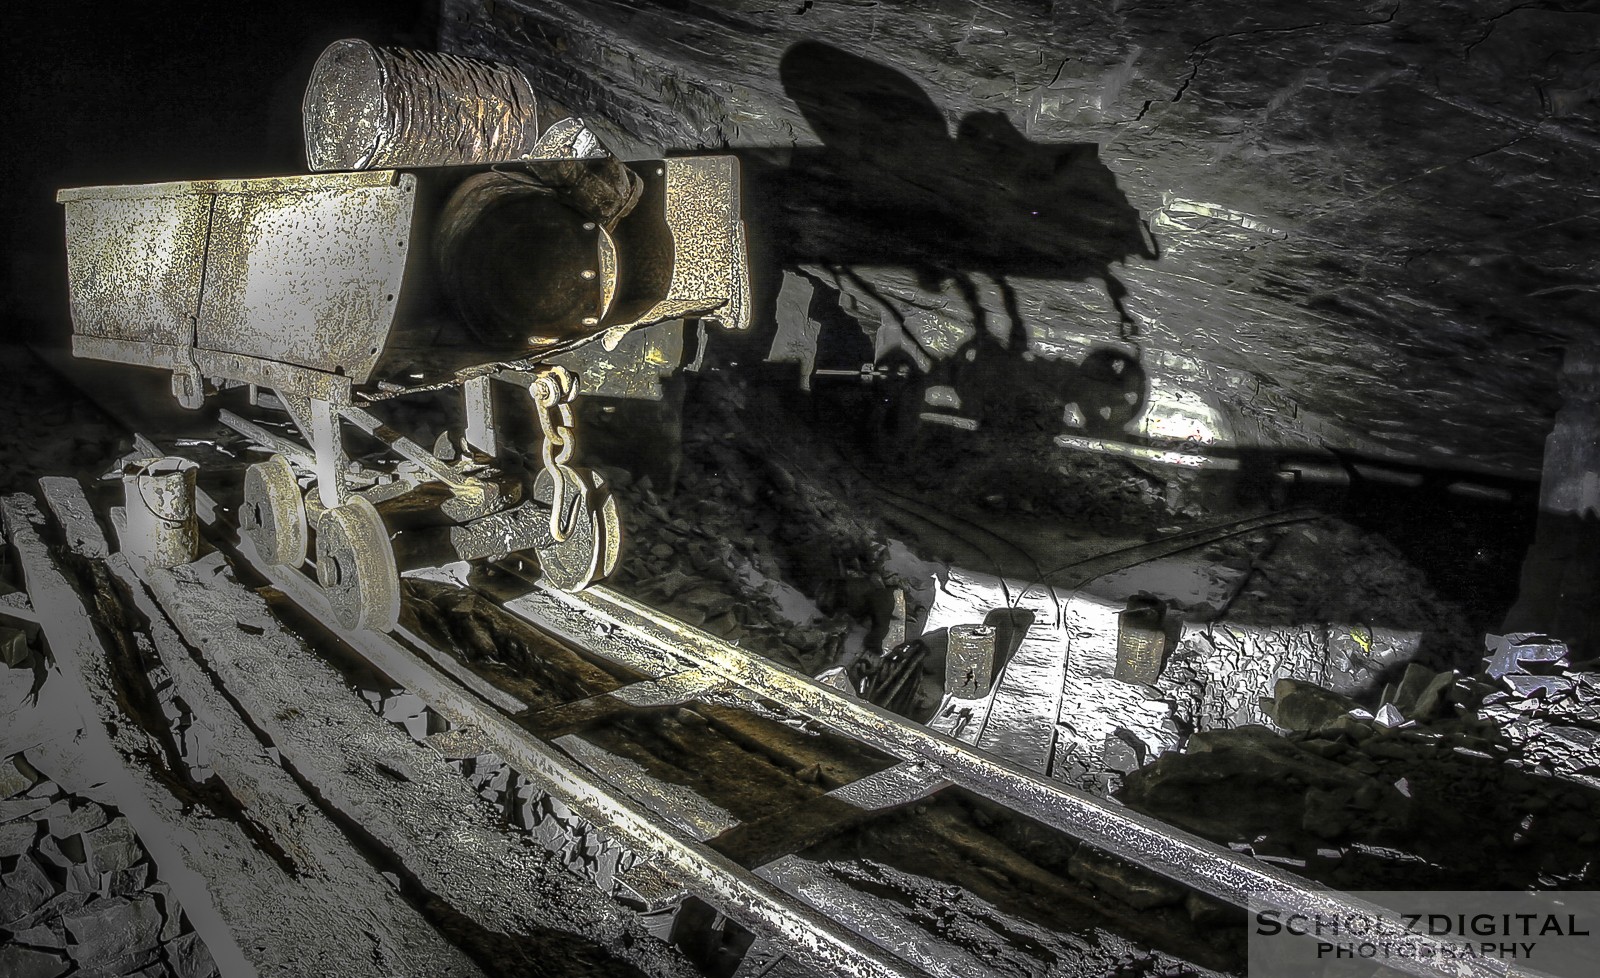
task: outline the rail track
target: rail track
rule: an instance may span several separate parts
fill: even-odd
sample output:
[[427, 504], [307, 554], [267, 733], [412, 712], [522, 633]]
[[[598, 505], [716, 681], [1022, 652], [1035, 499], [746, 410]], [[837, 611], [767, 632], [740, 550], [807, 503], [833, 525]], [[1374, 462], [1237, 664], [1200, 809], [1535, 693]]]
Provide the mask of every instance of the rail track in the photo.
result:
[[[1031, 571], [1026, 577], [1063, 592], [1081, 589], [1099, 578], [1139, 565], [1177, 555], [1260, 530], [1323, 519], [1325, 514], [1308, 509], [1263, 513], [1163, 535], [1156, 539], [1123, 546], [1045, 568], [1033, 552], [1012, 540], [956, 514], [940, 512], [909, 495], [884, 487], [864, 477], [873, 499], [891, 511], [886, 518], [892, 523], [908, 521], [926, 526], [943, 539], [955, 541], [986, 563], [985, 568], [1004, 580], [1009, 566]], [[1001, 557], [1002, 552], [1018, 559], [1013, 562]]]
[[[431, 711], [548, 795], [620, 855], [594, 881], [641, 913], [686, 920], [685, 905], [711, 907], [718, 928], [744, 934], [711, 970], [753, 975], [787, 960], [823, 974], [878, 975], [983, 974], [1000, 961], [975, 953], [985, 939], [950, 939], [936, 926], [924, 933], [819, 875], [818, 864], [801, 857], [808, 850], [852, 840], [857, 849], [882, 841], [884, 824], [905, 820], [919, 836], [943, 840], [976, 861], [990, 848], [996, 864], [1020, 886], [1077, 904], [1054, 920], [1037, 913], [1041, 930], [1124, 931], [1139, 945], [1159, 947], [1158, 960], [1226, 970], [1240, 968], [1237, 945], [1225, 951], [1182, 924], [1183, 911], [1140, 911], [1075, 883], [1045, 854], [1055, 846], [1076, 847], [1207, 901], [1312, 914], [1363, 914], [1369, 905], [1082, 791], [1038, 775], [832, 689], [601, 586], [574, 594], [546, 587], [516, 559], [496, 562], [490, 575], [475, 575], [472, 588], [493, 606], [539, 634], [541, 655], [581, 677], [556, 696], [529, 697], [424, 633], [410, 611], [392, 633], [342, 630], [321, 589], [304, 572], [263, 561], [229, 523], [232, 508], [199, 494], [210, 542], [270, 584], [378, 671], [422, 699]], [[611, 729], [613, 746], [661, 717], [708, 728], [707, 735], [755, 748], [795, 783], [759, 802], [715, 796], [695, 797], [695, 784], [670, 784], [583, 737]], [[960, 826], [940, 802], [1013, 822], [1047, 841], [1030, 845]], [[1304, 514], [1278, 514], [1153, 542], [1161, 551], [1294, 519]], [[1440, 964], [1416, 962], [1417, 974], [1458, 974]], [[712, 762], [724, 748], [701, 748]], [[1046, 961], [1073, 942], [1043, 952]], [[1078, 971], [1096, 974], [1104, 959]]]

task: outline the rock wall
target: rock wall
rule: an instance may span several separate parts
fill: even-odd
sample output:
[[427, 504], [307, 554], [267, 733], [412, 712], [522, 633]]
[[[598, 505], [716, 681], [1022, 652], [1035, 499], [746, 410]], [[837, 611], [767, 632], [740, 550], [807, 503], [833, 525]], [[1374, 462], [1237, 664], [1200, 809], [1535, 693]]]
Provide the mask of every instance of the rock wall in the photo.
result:
[[624, 154], [733, 148], [744, 159], [758, 275], [797, 266], [831, 278], [868, 323], [909, 334], [950, 324], [1066, 358], [1099, 346], [1140, 352], [1145, 363], [1222, 393], [1245, 415], [1293, 422], [1315, 439], [1346, 450], [1533, 475], [1553, 408], [1560, 350], [1595, 327], [1596, 162], [1600, 160], [1600, 15], [1500, 1], [1307, 3], [1271, 8], [1239, 2], [1118, 2], [734, 0], [713, 5], [676, 0], [443, 0], [441, 48], [518, 63], [542, 92], [594, 122], [604, 119]]

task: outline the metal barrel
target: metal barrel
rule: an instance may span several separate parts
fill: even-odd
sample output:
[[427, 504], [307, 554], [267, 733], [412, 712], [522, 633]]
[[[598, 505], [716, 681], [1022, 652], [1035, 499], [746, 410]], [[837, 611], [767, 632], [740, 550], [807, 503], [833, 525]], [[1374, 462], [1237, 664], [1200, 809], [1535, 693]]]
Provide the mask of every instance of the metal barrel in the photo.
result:
[[438, 274], [459, 315], [478, 340], [493, 350], [540, 351], [598, 333], [615, 293], [619, 259], [611, 234], [589, 211], [577, 209], [570, 197], [523, 174], [486, 172], [464, 180], [443, 211], [435, 235]]
[[397, 48], [380, 48], [355, 38], [336, 41], [323, 51], [312, 70], [302, 104], [307, 160], [312, 171], [353, 170], [502, 162], [516, 159], [533, 148], [539, 133], [536, 97], [525, 75], [513, 66], [450, 55]]
[[192, 562], [198, 554], [199, 533], [195, 507], [195, 488], [198, 466], [192, 461], [174, 457], [153, 457], [128, 463], [123, 470], [126, 522], [125, 548], [152, 565], [165, 568]]

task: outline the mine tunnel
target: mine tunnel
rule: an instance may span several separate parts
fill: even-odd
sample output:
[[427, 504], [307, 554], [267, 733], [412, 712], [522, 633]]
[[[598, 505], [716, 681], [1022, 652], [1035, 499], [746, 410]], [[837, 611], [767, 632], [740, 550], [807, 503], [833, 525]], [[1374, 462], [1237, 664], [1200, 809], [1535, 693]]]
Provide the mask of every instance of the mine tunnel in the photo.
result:
[[1595, 174], [1600, 158], [1600, 12], [1585, 4], [1302, 4], [572, 0], [299, 1], [233, 9], [191, 2], [6, 10], [5, 348], [0, 431], [0, 976], [458, 975], [462, 976], [1589, 975], [1600, 951], [1600, 493]]

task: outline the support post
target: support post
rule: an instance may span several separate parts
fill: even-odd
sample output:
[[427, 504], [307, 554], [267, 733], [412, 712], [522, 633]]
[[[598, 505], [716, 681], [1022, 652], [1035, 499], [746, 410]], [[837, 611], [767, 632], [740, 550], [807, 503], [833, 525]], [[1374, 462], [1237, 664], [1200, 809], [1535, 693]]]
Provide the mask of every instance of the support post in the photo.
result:
[[1562, 405], [1546, 443], [1540, 490], [1540, 509], [1534, 542], [1524, 560], [1518, 600], [1505, 620], [1504, 632], [1538, 631], [1567, 643], [1574, 663], [1600, 657], [1600, 607], [1594, 599], [1600, 588], [1600, 346], [1574, 346], [1567, 350], [1561, 377]]

